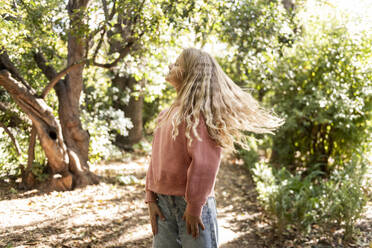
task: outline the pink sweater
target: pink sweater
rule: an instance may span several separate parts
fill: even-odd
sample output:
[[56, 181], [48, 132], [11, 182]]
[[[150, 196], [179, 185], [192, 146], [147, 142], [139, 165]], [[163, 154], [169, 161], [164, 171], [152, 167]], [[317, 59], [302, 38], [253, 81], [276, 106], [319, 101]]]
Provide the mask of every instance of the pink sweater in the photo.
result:
[[[199, 141], [190, 131], [193, 138], [191, 146], [187, 146], [187, 140], [185, 134], [185, 124], [183, 121], [178, 127], [179, 133], [175, 140], [172, 139], [172, 127], [171, 118], [175, 112], [173, 112], [165, 124], [155, 131], [153, 139], [151, 160], [146, 177], [146, 202], [157, 201], [154, 192], [169, 195], [184, 196], [187, 203], [186, 212], [193, 216], [201, 216], [202, 206], [206, 203], [208, 196], [214, 196], [214, 186], [221, 159], [221, 154], [222, 148], [215, 143], [209, 136], [205, 122], [204, 117], [201, 115], [197, 129], [199, 135], [202, 141]], [[162, 116], [166, 110], [164, 110], [159, 114], [158, 123]]]

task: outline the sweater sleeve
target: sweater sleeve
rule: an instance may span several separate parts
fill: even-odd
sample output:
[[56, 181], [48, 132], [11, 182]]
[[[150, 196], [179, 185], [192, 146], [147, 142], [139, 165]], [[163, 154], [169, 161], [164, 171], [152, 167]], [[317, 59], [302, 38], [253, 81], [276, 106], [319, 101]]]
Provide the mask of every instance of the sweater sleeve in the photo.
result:
[[148, 189], [149, 179], [149, 178], [151, 175], [151, 165], [152, 163], [150, 159], [150, 163], [148, 171], [146, 177], [146, 183], [145, 190], [146, 192], [145, 203], [154, 202], [156, 202], [156, 197], [155, 193]]
[[[154, 202], [156, 202], [156, 197], [155, 193], [148, 189], [149, 181], [150, 181], [149, 179], [152, 175], [152, 155], [151, 153], [150, 159], [150, 163], [147, 171], [146, 178], [146, 183], [145, 188], [146, 194], [145, 199], [145, 203]], [[153, 146], [154, 144], [154, 140], [153, 138], [152, 145]]]
[[[154, 202], [156, 202], [156, 197], [155, 193], [150, 190], [149, 189], [148, 187], [149, 183], [149, 179], [152, 175], [152, 155], [151, 153], [150, 162], [146, 176], [146, 184], [145, 188], [146, 194], [145, 199], [145, 203]], [[159, 118], [170, 108], [165, 108], [167, 109], [162, 110], [159, 114], [157, 118], [156, 123], [159, 123]], [[155, 138], [153, 138], [152, 143], [152, 147], [154, 146], [154, 142]]]
[[188, 153], [191, 158], [191, 162], [188, 168], [187, 175], [186, 191], [185, 195], [187, 203], [186, 212], [193, 216], [200, 216], [203, 206], [206, 202], [209, 195], [213, 189], [220, 162], [222, 148], [218, 146], [215, 141], [210, 138], [203, 116], [201, 116], [197, 129], [199, 135], [202, 140], [200, 142], [192, 132], [191, 137], [193, 138], [191, 146], [186, 145]]

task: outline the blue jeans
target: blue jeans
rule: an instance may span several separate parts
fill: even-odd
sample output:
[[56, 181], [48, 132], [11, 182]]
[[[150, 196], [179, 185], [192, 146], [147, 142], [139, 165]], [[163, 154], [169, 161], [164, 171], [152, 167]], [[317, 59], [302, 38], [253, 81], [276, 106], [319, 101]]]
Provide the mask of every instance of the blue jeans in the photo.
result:
[[203, 206], [201, 218], [206, 230], [202, 230], [199, 225], [199, 235], [195, 240], [192, 235], [187, 233], [186, 223], [182, 218], [186, 208], [186, 202], [184, 197], [180, 196], [174, 196], [159, 194], [157, 194], [157, 203], [165, 218], [165, 222], [158, 217], [157, 219], [158, 233], [154, 236], [153, 243], [153, 248], [218, 248], [218, 234], [217, 215], [215, 197], [209, 197], [205, 205]]

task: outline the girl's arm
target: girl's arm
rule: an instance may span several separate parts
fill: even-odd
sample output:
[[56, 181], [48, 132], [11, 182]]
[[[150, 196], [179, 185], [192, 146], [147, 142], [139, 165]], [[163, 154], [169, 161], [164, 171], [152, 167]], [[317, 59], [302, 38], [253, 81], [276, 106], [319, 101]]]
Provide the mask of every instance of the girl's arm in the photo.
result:
[[192, 134], [193, 139], [191, 146], [187, 146], [188, 153], [192, 160], [187, 172], [187, 180], [185, 197], [187, 202], [186, 212], [190, 215], [195, 216], [201, 216], [202, 207], [206, 202], [208, 197], [213, 189], [220, 162], [222, 148], [217, 145], [215, 141], [210, 138], [203, 116], [201, 116], [199, 124], [197, 128], [198, 133], [202, 141], [200, 141]]
[[[150, 162], [146, 176], [146, 183], [145, 188], [146, 194], [145, 199], [145, 203], [154, 202], [156, 202], [156, 197], [155, 193], [150, 190], [149, 189], [148, 187], [149, 183], [149, 179], [152, 175], [152, 154], [150, 157]], [[154, 144], [154, 140], [153, 138], [152, 145], [153, 146]]]
[[146, 190], [146, 196], [145, 203], [154, 202], [156, 202], [156, 195], [154, 194], [155, 193], [149, 190]]

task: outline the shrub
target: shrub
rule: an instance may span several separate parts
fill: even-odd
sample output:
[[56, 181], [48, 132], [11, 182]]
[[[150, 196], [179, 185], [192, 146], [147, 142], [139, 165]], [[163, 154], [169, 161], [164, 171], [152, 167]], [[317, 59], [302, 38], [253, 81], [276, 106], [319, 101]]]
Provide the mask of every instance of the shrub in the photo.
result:
[[311, 165], [320, 163], [323, 171], [329, 175], [334, 167], [349, 161], [357, 149], [366, 149], [367, 139], [372, 135], [370, 121], [372, 117], [372, 100], [371, 96], [372, 84], [372, 68], [369, 62], [371, 50], [368, 36], [358, 39], [352, 38], [344, 28], [340, 27], [321, 34], [305, 36], [301, 42], [297, 42], [293, 47], [286, 50], [274, 73], [273, 86], [274, 95], [271, 100], [276, 107], [276, 112], [286, 115], [286, 123], [274, 138], [274, 142], [272, 162], [293, 170], [299, 167], [307, 168]]
[[344, 236], [346, 239], [350, 239], [355, 231], [354, 228], [356, 222], [361, 216], [368, 199], [368, 194], [372, 193], [367, 191], [371, 189], [371, 183], [367, 177], [366, 171], [369, 163], [365, 157], [353, 154], [351, 161], [344, 165], [344, 170], [334, 170], [331, 175], [330, 180], [325, 181], [323, 185], [324, 189], [323, 191], [328, 194], [322, 197], [326, 197], [322, 216], [322, 223], [326, 230], [333, 226], [345, 228]]
[[257, 190], [261, 201], [266, 212], [275, 220], [274, 226], [279, 235], [286, 229], [295, 228], [299, 233], [304, 232], [310, 232], [312, 224], [317, 223], [320, 218], [321, 214], [319, 214], [321, 201], [319, 197], [321, 194], [321, 189], [312, 182], [321, 171], [316, 170], [304, 178], [299, 174], [293, 175], [285, 168], [278, 170], [271, 168], [267, 163], [257, 163], [253, 171], [253, 178], [257, 185]]
[[252, 170], [253, 174], [253, 178], [256, 183], [259, 199], [268, 215], [274, 220], [274, 227], [280, 236], [285, 229], [295, 229], [300, 235], [310, 233], [315, 223], [325, 232], [337, 228], [344, 228], [344, 239], [350, 239], [355, 232], [354, 227], [356, 221], [360, 218], [367, 201], [368, 190], [372, 184], [366, 178], [366, 171], [368, 163], [363, 156], [354, 154], [351, 160], [346, 164], [344, 164], [345, 170], [334, 170], [329, 179], [318, 176], [323, 173], [315, 164], [314, 169], [310, 174], [298, 173], [292, 175], [286, 168], [276, 169], [265, 163], [256, 163]]

